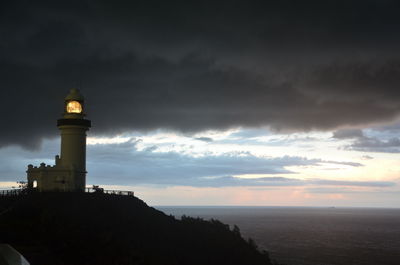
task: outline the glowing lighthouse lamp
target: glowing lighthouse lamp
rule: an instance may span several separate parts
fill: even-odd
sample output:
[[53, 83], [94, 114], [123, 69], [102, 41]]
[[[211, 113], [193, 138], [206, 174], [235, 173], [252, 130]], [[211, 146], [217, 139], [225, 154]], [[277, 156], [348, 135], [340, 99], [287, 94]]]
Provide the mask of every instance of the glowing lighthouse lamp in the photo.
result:
[[84, 98], [77, 89], [72, 89], [65, 99], [65, 106], [63, 118], [57, 121], [57, 126], [61, 132], [61, 149], [60, 156], [55, 155], [55, 165], [51, 166], [41, 163], [39, 167], [35, 167], [32, 165], [28, 165], [27, 175], [29, 188], [37, 188], [38, 191], [84, 191], [86, 183], [86, 132], [91, 126], [90, 120], [84, 119]]
[[67, 113], [78, 113], [78, 114], [82, 113], [82, 106], [80, 102], [73, 100], [67, 103], [66, 109]]

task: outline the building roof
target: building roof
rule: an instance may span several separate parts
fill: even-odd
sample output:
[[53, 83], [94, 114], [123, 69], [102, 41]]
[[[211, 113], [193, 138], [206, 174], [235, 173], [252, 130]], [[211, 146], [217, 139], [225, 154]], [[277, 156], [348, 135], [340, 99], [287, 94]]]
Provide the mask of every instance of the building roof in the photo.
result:
[[70, 92], [65, 98], [66, 101], [72, 100], [83, 101], [84, 99], [84, 98], [81, 93], [80, 93], [78, 89], [74, 88], [73, 87], [70, 91]]

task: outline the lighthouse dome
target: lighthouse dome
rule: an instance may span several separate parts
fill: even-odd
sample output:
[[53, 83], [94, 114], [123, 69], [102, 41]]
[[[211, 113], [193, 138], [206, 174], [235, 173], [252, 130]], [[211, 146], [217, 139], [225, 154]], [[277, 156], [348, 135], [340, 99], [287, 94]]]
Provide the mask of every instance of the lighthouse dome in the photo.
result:
[[85, 99], [84, 98], [81, 94], [78, 89], [74, 88], [72, 88], [69, 93], [65, 98], [66, 101], [74, 100], [78, 101], [82, 101], [81, 102]]

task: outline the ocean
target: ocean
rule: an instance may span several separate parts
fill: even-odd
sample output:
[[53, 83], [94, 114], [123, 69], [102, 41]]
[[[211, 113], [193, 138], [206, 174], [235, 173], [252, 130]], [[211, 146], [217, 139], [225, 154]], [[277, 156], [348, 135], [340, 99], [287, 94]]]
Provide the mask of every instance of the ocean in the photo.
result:
[[206, 219], [217, 219], [232, 226], [236, 224], [240, 228], [243, 238], [253, 238], [259, 247], [268, 251], [271, 257], [280, 263], [288, 265], [400, 265], [400, 209], [368, 208], [332, 208], [290, 207], [155, 207], [167, 214], [179, 218], [184, 215]]

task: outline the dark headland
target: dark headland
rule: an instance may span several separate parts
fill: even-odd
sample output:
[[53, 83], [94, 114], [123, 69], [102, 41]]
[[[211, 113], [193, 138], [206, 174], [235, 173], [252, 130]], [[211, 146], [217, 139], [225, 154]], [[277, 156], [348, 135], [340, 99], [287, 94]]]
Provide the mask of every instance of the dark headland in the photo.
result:
[[157, 264], [172, 265], [176, 264], [221, 265], [225, 264], [234, 265], [238, 264], [249, 265], [267, 265], [271, 263], [267, 253], [259, 250], [252, 240], [246, 240], [242, 238], [237, 227], [232, 229], [228, 226], [216, 220], [207, 221], [196, 218], [184, 217], [180, 220], [148, 206], [141, 200], [133, 196], [127, 196], [91, 193], [32, 193], [23, 196], [5, 197], [0, 197], [0, 243], [6, 243], [11, 245], [27, 258], [31, 265], [73, 265], [88, 264], [92, 265], [105, 264], [109, 265], [144, 264], [153, 265]]

